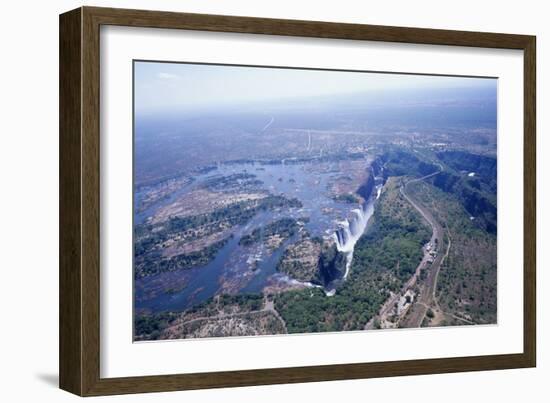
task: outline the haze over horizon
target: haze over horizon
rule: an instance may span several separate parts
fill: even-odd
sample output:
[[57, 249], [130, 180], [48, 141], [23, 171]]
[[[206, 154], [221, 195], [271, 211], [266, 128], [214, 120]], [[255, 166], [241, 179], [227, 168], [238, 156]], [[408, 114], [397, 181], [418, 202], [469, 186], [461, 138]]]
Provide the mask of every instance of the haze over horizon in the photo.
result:
[[241, 105], [255, 105], [298, 98], [337, 96], [351, 96], [361, 94], [371, 94], [376, 101], [389, 94], [401, 96], [409, 93], [437, 93], [449, 88], [455, 94], [463, 90], [476, 89], [488, 91], [496, 97], [497, 79], [483, 78], [436, 76], [388, 73], [355, 72], [324, 70], [295, 69], [271, 67], [257, 67], [136, 61], [134, 67], [135, 111], [141, 115], [180, 112], [192, 112], [211, 108]]

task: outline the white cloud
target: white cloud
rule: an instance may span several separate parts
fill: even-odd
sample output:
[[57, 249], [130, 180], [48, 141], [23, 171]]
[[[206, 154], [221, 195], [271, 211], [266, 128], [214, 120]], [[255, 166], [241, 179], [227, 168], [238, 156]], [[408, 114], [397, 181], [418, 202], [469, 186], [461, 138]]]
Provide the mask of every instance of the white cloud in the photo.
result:
[[180, 79], [180, 76], [179, 76], [175, 74], [160, 72], [159, 72], [157, 76], [161, 79], [175, 80]]

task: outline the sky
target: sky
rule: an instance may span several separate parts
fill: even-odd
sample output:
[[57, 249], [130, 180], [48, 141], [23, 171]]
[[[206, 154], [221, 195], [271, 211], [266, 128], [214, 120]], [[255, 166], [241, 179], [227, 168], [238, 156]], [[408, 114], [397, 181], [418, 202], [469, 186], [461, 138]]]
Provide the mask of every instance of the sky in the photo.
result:
[[357, 93], [438, 88], [496, 87], [496, 79], [376, 73], [255, 67], [136, 61], [134, 67], [135, 113], [156, 114], [200, 110], [233, 105], [264, 103], [291, 98]]

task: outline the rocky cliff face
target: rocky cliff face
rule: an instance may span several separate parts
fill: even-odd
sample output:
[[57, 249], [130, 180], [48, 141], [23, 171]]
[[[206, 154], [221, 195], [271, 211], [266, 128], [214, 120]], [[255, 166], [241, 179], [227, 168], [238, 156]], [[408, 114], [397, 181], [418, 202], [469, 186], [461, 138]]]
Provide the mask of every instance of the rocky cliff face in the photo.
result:
[[440, 168], [436, 165], [425, 161], [423, 161], [410, 152], [401, 150], [392, 150], [383, 154], [380, 158], [384, 165], [384, 170], [383, 172], [384, 180], [391, 176], [422, 176], [427, 175], [436, 171]]
[[357, 190], [356, 193], [360, 195], [364, 200], [368, 200], [370, 197], [373, 191], [375, 184], [375, 179], [374, 174], [372, 168], [369, 172], [367, 179]]
[[382, 183], [385, 183], [387, 177], [385, 177], [383, 168], [385, 161], [384, 156], [379, 156], [374, 159], [370, 166], [369, 173], [367, 180], [360, 186], [356, 192], [366, 200], [370, 198], [376, 185], [376, 180], [382, 180]]
[[[437, 158], [442, 162], [443, 171], [427, 180], [432, 184], [445, 192], [454, 194], [479, 226], [491, 233], [497, 233], [497, 213], [496, 202], [497, 180], [497, 162], [495, 157], [474, 154], [463, 151], [447, 151], [437, 153]], [[413, 176], [420, 177], [438, 171], [441, 166], [430, 161], [424, 161], [411, 152], [397, 149], [388, 151], [381, 156], [384, 166], [383, 174], [385, 178], [392, 176]]]
[[383, 163], [382, 159], [379, 157], [378, 157], [372, 162], [371, 167], [372, 171], [375, 176], [379, 176], [380, 175], [382, 171]]
[[459, 151], [439, 152], [437, 157], [453, 170], [446, 170], [432, 178], [432, 184], [444, 191], [456, 195], [468, 213], [475, 218], [477, 224], [491, 233], [497, 233], [497, 212], [496, 201], [497, 179], [497, 162], [495, 158]]
[[462, 151], [437, 152], [437, 157], [446, 164], [458, 171], [464, 171], [473, 172], [490, 186], [494, 186], [496, 191], [497, 165], [497, 160], [493, 157], [474, 154]]
[[345, 272], [346, 264], [346, 258], [344, 254], [339, 252], [338, 251], [334, 243], [325, 243], [323, 246], [320, 254], [318, 266], [319, 270], [318, 274], [320, 282], [325, 286], [329, 285], [332, 282], [342, 278]]

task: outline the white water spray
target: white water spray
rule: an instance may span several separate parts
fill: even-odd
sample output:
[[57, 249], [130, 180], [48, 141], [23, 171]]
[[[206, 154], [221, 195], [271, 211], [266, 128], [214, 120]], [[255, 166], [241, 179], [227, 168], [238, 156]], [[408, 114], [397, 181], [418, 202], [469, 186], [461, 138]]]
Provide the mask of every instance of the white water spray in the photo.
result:
[[345, 253], [346, 259], [346, 267], [343, 279], [345, 280], [349, 274], [350, 269], [353, 257], [353, 253], [356, 243], [363, 234], [370, 218], [374, 212], [374, 201], [380, 197], [382, 187], [380, 185], [376, 190], [376, 196], [375, 200], [370, 200], [363, 208], [351, 210], [352, 216], [349, 218], [339, 223], [339, 229], [333, 234], [338, 252]]

